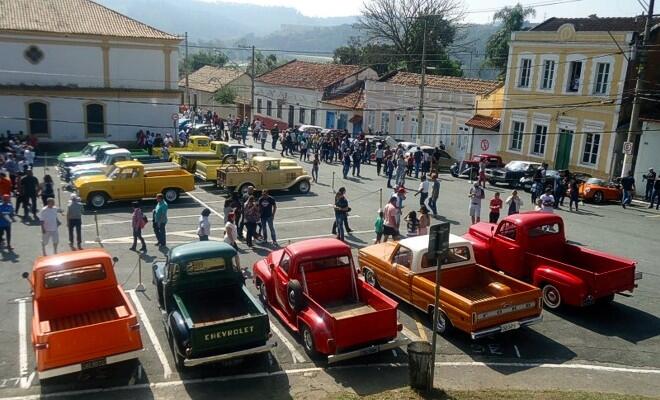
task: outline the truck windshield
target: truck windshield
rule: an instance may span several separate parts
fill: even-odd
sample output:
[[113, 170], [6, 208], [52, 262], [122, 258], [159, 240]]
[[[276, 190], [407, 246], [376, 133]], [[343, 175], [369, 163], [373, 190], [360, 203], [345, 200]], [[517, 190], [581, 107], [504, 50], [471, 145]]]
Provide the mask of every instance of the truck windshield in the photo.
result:
[[50, 289], [62, 287], [77, 284], [85, 283], [93, 281], [102, 280], [106, 278], [106, 273], [102, 264], [95, 264], [93, 265], [58, 271], [54, 271], [46, 273], [44, 279], [44, 284], [45, 288]]
[[81, 150], [81, 155], [88, 155], [92, 154], [92, 153], [95, 148], [96, 147], [88, 144]]
[[537, 226], [532, 228], [528, 230], [528, 237], [536, 237], [552, 235], [558, 234], [560, 231], [560, 227], [558, 223], [554, 223], [552, 224], [546, 224]]
[[506, 165], [506, 169], [508, 169], [514, 171], [523, 171], [527, 169], [527, 164], [523, 162], [519, 161], [511, 161]]
[[[225, 270], [227, 266], [224, 258], [210, 258], [208, 259], [196, 260], [188, 262], [186, 265], [186, 272], [189, 274], [197, 274], [204, 273], [212, 271], [218, 271]], [[229, 266], [231, 269], [231, 264]]]
[[337, 257], [331, 257], [305, 262], [300, 264], [300, 268], [301, 268], [307, 273], [315, 271], [331, 269], [335, 268], [348, 267], [352, 264], [348, 256], [339, 256]]
[[111, 179], [118, 173], [119, 169], [115, 166], [113, 166], [108, 172], [106, 176]]
[[[446, 263], [442, 265], [442, 268], [450, 267], [454, 264], [459, 263], [464, 263], [470, 260], [470, 249], [466, 246], [462, 246], [460, 247], [455, 247], [449, 249]], [[425, 253], [422, 258], [422, 269], [435, 268], [435, 263], [430, 263], [427, 257], [427, 253]]]

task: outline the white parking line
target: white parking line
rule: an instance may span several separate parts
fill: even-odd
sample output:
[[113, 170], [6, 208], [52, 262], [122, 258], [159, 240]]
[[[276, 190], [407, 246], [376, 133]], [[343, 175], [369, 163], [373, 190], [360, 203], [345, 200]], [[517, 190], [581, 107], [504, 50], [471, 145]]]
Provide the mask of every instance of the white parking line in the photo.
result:
[[213, 213], [224, 220], [224, 214], [221, 213], [217, 211], [195, 196], [190, 192], [186, 193], [194, 200], [204, 207], [207, 208]]
[[26, 299], [18, 299], [18, 322], [19, 344], [19, 366], [20, 388], [26, 389], [30, 387], [31, 380], [28, 375], [27, 334]]
[[142, 324], [143, 324], [146, 331], [163, 368], [164, 378], [167, 379], [171, 376], [172, 372], [171, 368], [159, 342], [155, 332], [134, 289], [125, 291], [129, 294], [139, 315]]
[[270, 324], [270, 328], [273, 333], [279, 337], [282, 342], [287, 348], [291, 354], [294, 364], [299, 362], [301, 363], [305, 362], [305, 358], [302, 355], [284, 335], [271, 321]]
[[[101, 226], [110, 225], [114, 225], [130, 223], [133, 221], [131, 220], [118, 220], [120, 221], [115, 221], [99, 222], [98, 225]], [[199, 214], [191, 214], [193, 215], [172, 216], [168, 216], [168, 220], [177, 219], [190, 218], [195, 217], [199, 218]], [[83, 224], [82, 226], [83, 228], [88, 227], [93, 227], [96, 225], [93, 223], [91, 224]]]

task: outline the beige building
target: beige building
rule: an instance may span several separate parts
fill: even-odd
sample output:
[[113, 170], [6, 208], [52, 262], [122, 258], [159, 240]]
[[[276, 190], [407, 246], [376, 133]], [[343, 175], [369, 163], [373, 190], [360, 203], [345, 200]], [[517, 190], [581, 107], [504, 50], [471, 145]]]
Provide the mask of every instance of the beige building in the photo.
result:
[[[251, 80], [249, 75], [239, 68], [225, 67], [218, 67], [206, 65], [190, 74], [188, 80], [188, 96], [186, 99], [186, 94], [185, 77], [178, 81], [179, 88], [183, 91], [182, 96], [182, 104], [189, 104], [196, 109], [199, 108], [204, 111], [209, 110], [217, 112], [220, 117], [226, 118], [230, 115], [234, 116], [239, 115], [239, 116], [250, 115], [251, 91]], [[234, 103], [223, 104], [215, 99], [216, 93], [224, 88], [231, 91], [235, 96]]]

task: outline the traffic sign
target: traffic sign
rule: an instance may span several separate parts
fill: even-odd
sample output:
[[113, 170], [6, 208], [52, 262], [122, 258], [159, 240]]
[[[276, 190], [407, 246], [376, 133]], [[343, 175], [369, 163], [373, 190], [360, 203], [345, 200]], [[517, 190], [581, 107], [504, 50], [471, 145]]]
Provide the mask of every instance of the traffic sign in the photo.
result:
[[633, 155], [633, 142], [624, 142], [623, 147], [624, 154], [629, 155]]
[[430, 226], [429, 240], [427, 256], [430, 259], [437, 259], [440, 263], [444, 262], [448, 255], [449, 245], [449, 240], [450, 224], [446, 222], [445, 222]]
[[481, 146], [482, 151], [487, 151], [489, 147], [489, 141], [487, 139], [483, 139], [480, 144]]

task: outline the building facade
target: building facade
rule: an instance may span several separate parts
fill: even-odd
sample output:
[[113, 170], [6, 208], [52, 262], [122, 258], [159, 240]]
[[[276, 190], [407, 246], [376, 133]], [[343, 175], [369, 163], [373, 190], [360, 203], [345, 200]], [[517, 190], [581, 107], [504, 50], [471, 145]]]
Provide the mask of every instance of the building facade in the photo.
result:
[[[229, 67], [218, 67], [207, 65], [189, 74], [187, 89], [185, 78], [180, 79], [178, 85], [181, 92], [181, 104], [189, 105], [195, 109], [210, 110], [217, 113], [221, 117], [237, 116], [241, 117], [250, 116], [251, 88], [251, 77], [241, 69]], [[234, 102], [224, 104], [216, 100], [216, 93], [221, 90], [227, 90], [234, 95]]]
[[365, 81], [377, 79], [377, 73], [370, 68], [348, 65], [314, 63], [294, 60], [258, 77], [255, 81], [255, 96], [254, 117], [263, 121], [265, 127], [270, 128], [276, 123], [280, 129], [307, 124], [334, 129], [346, 129], [352, 133], [359, 133], [362, 129], [362, 110], [358, 101], [355, 108], [350, 107], [348, 102], [338, 102], [341, 98], [350, 97], [359, 92]]
[[0, 131], [34, 133], [44, 143], [84, 142], [99, 139], [118, 141], [134, 140], [137, 130], [165, 131], [172, 128], [172, 115], [177, 112], [179, 99], [178, 80], [178, 46], [181, 41], [179, 37], [155, 29], [88, 0], [64, 0], [50, 3], [47, 8], [38, 0], [0, 1], [0, 71], [0, 107], [3, 117], [0, 123]]

